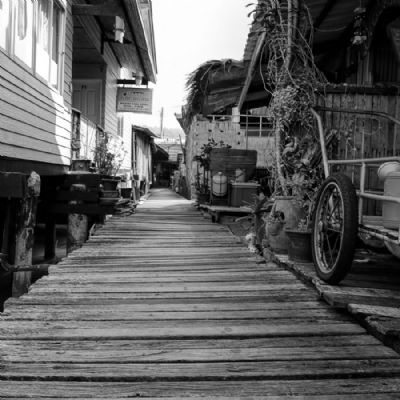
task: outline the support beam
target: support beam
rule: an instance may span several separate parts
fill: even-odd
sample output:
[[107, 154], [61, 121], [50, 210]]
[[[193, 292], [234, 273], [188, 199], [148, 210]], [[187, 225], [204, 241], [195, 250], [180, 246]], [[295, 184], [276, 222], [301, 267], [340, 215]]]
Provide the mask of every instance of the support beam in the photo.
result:
[[257, 61], [258, 61], [260, 54], [265, 42], [266, 35], [266, 31], [264, 31], [259, 35], [256, 46], [252, 55], [245, 82], [238, 101], [237, 106], [240, 112], [246, 97], [253, 78], [254, 73]]
[[106, 1], [101, 4], [94, 5], [86, 4], [79, 4], [72, 5], [72, 14], [79, 16], [118, 16], [123, 17], [124, 13], [122, 8], [118, 4], [116, 1]]
[[[88, 235], [88, 215], [73, 213], [68, 215], [68, 221], [67, 244], [67, 255], [74, 250], [80, 248], [84, 244], [87, 239]], [[86, 185], [82, 184], [75, 184], [71, 186], [71, 191], [86, 192]], [[82, 203], [79, 201], [71, 201], [70, 204], [77, 204]]]
[[[15, 266], [32, 264], [32, 253], [34, 241], [34, 229], [36, 222], [36, 215], [38, 199], [40, 192], [40, 176], [33, 171], [27, 181], [27, 197], [17, 201], [17, 206], [15, 218], [15, 233], [14, 238], [15, 242], [14, 257], [13, 263]], [[27, 292], [31, 282], [31, 271], [25, 271], [23, 272], [16, 272], [13, 277], [12, 292], [13, 297], [18, 297]]]

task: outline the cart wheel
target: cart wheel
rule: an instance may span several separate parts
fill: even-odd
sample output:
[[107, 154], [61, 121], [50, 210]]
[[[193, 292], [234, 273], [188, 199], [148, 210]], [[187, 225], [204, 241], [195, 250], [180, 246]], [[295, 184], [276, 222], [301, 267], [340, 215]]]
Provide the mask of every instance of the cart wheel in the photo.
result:
[[350, 179], [346, 176], [342, 174], [334, 174], [327, 179], [323, 184], [319, 192], [313, 218], [312, 247], [313, 258], [318, 276], [326, 282], [332, 284], [337, 284], [344, 278], [349, 271], [351, 267], [354, 255], [358, 229], [358, 224], [357, 199], [354, 187]]

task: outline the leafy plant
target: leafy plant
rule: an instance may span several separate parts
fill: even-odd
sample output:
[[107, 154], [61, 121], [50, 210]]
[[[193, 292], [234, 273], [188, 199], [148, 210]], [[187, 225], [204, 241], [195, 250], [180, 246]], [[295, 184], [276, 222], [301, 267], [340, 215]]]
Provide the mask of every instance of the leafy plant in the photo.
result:
[[95, 149], [94, 156], [94, 161], [97, 169], [100, 174], [104, 175], [108, 175], [115, 176], [120, 168], [128, 151], [125, 150], [123, 141], [118, 137], [107, 132], [99, 131], [97, 139], [97, 145]]

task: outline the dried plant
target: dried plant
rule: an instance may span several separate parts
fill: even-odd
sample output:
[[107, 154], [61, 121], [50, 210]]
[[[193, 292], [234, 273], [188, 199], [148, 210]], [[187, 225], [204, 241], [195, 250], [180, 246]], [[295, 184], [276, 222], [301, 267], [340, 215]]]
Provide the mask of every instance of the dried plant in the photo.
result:
[[305, 149], [304, 142], [311, 142], [317, 143], [317, 139], [315, 135], [314, 122], [311, 112], [312, 107], [316, 105], [317, 92], [327, 81], [315, 65], [311, 47], [313, 27], [309, 11], [302, 0], [259, 0], [252, 12], [259, 27], [258, 32], [263, 31], [267, 33], [262, 57], [266, 58], [265, 88], [270, 94], [269, 112], [273, 119], [275, 140], [275, 163], [273, 172], [275, 176], [275, 191], [286, 195], [291, 194], [291, 175], [301, 172], [304, 155], [301, 151]]

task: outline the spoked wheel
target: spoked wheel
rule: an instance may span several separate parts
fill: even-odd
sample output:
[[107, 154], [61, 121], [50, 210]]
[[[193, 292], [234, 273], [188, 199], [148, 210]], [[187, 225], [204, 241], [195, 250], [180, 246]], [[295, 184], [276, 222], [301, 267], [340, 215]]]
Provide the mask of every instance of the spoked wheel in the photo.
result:
[[326, 282], [332, 284], [337, 284], [344, 278], [349, 271], [353, 261], [358, 229], [357, 199], [354, 187], [350, 179], [346, 176], [342, 174], [334, 174], [327, 179], [323, 184], [319, 192], [313, 219], [312, 246], [313, 258], [317, 274], [322, 279]]

